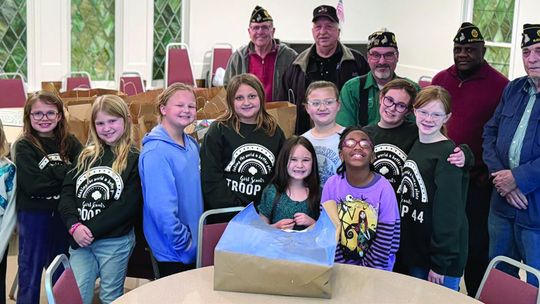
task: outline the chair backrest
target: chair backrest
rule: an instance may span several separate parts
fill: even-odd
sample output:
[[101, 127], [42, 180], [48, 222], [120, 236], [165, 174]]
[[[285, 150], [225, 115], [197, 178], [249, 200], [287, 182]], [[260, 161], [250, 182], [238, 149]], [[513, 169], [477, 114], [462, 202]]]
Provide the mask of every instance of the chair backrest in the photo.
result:
[[428, 76], [421, 76], [419, 79], [418, 83], [421, 88], [427, 87], [427, 86], [431, 85], [432, 79], [432, 77]]
[[207, 79], [207, 85], [208, 87], [212, 86], [212, 81], [217, 69], [220, 67], [226, 69], [229, 59], [233, 52], [233, 48], [231, 44], [227, 43], [219, 43], [215, 44], [212, 50], [211, 66], [210, 69], [211, 73], [209, 79]]
[[167, 49], [165, 67], [165, 85], [167, 88], [170, 84], [178, 82], [194, 86], [196, 86], [195, 80], [188, 47], [185, 43], [171, 43], [167, 45]]
[[82, 71], [80, 72], [72, 72], [68, 73], [65, 77], [65, 86], [66, 91], [69, 91], [81, 89], [91, 89], [91, 80], [90, 75], [88, 72]]
[[18, 73], [0, 73], [0, 107], [3, 108], [20, 107], [24, 107], [25, 101], [26, 103], [27, 96], [24, 84], [24, 79], [22, 75]]
[[501, 304], [505, 303], [520, 304], [540, 303], [540, 296], [538, 288], [500, 270], [494, 267], [501, 262], [507, 263], [524, 270], [534, 275], [540, 279], [540, 272], [533, 268], [504, 256], [497, 256], [489, 264], [478, 291], [475, 298], [487, 304]]
[[120, 86], [119, 90], [129, 96], [130, 96], [145, 92], [144, 86], [141, 74], [138, 72], [124, 72], [120, 78]]
[[[72, 270], [66, 255], [60, 253], [47, 268], [45, 278], [45, 288], [49, 304], [82, 304], [83, 302]], [[61, 264], [64, 270], [53, 285], [53, 277]]]
[[225, 229], [228, 223], [226, 222], [220, 223], [206, 224], [206, 220], [211, 216], [217, 215], [221, 215], [240, 212], [245, 207], [231, 207], [227, 208], [224, 208], [209, 210], [203, 213], [199, 219], [197, 256], [196, 267], [198, 268], [214, 265], [214, 249]]

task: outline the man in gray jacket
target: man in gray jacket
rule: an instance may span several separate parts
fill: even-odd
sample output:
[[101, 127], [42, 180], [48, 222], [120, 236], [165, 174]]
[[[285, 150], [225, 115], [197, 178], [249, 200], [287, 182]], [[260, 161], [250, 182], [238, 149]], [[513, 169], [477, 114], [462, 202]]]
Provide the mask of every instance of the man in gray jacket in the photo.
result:
[[281, 89], [282, 79], [284, 72], [291, 64], [297, 55], [296, 51], [283, 44], [280, 43], [278, 39], [274, 39], [275, 28], [273, 26], [273, 19], [265, 9], [257, 5], [253, 11], [250, 20], [248, 31], [251, 40], [247, 46], [243, 46], [234, 53], [229, 60], [224, 79], [224, 85], [226, 86], [231, 78], [237, 74], [250, 73], [255, 74], [263, 84], [267, 101], [274, 101]]

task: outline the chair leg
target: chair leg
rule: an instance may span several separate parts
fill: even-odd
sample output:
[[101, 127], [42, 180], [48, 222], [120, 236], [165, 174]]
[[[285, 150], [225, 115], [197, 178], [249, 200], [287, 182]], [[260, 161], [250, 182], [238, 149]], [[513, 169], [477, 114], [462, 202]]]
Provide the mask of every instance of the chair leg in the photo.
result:
[[9, 299], [16, 301], [15, 294], [16, 290], [17, 292], [18, 282], [18, 270], [15, 276], [14, 280], [11, 286], [9, 294]]

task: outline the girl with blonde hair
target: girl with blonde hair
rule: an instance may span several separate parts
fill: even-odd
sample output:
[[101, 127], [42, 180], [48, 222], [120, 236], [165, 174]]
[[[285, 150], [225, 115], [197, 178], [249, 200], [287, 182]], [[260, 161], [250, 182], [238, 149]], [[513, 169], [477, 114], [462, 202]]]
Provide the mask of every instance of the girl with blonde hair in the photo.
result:
[[63, 186], [59, 209], [71, 236], [70, 260], [84, 303], [92, 303], [95, 281], [100, 277], [100, 299], [102, 303], [110, 303], [123, 294], [123, 288], [129, 259], [135, 244], [133, 224], [142, 203], [141, 185], [138, 170], [138, 161], [139, 153], [133, 145], [131, 135], [132, 124], [127, 106], [119, 96], [105, 95], [97, 98], [92, 107], [90, 128], [91, 134], [90, 144], [81, 152], [73, 169], [68, 172]]

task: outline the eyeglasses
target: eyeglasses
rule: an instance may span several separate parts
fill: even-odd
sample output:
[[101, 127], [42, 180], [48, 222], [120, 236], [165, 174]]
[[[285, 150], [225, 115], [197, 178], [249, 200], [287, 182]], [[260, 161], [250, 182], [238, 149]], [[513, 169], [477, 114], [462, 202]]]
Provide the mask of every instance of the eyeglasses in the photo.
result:
[[337, 103], [337, 100], [335, 99], [329, 99], [319, 100], [313, 99], [315, 100], [309, 100], [307, 101], [308, 105], [312, 106], [313, 107], [318, 108], [322, 105], [324, 104], [326, 107], [331, 106]]
[[272, 26], [266, 25], [252, 25], [254, 26], [250, 26], [250, 28], [252, 31], [256, 31], [267, 32], [271, 30], [272, 28]]
[[59, 113], [54, 111], [50, 111], [45, 113], [40, 111], [32, 113], [29, 114], [36, 120], [41, 120], [45, 117], [50, 120], [52, 120], [56, 118]]
[[367, 54], [372, 58], [376, 60], [380, 60], [382, 56], [384, 59], [385, 60], [391, 60], [395, 58], [396, 54], [396, 52], [388, 52], [383, 54], [376, 52], [371, 52]]
[[358, 145], [361, 147], [359, 148], [365, 149], [372, 148], [372, 143], [368, 140], [363, 139], [358, 141], [354, 139], [350, 138], [352, 139], [345, 139], [343, 142], [343, 146], [351, 149]]
[[402, 102], [395, 102], [393, 98], [389, 96], [384, 96], [383, 99], [383, 103], [386, 107], [390, 108], [394, 106], [397, 112], [401, 113], [405, 112], [408, 108], [408, 107], [409, 106]]
[[421, 117], [419, 118], [425, 119], [429, 117], [434, 120], [437, 121], [441, 120], [447, 116], [447, 114], [439, 112], [436, 112], [430, 113], [424, 110], [418, 109], [416, 109], [415, 112], [416, 116]]

